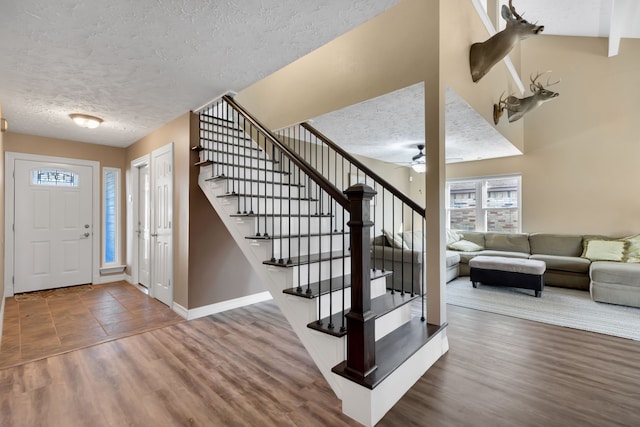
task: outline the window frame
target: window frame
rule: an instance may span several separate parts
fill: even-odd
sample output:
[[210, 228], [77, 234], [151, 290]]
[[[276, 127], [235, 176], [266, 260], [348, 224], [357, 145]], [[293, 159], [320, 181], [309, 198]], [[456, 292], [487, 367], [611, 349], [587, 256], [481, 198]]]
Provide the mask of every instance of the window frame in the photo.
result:
[[[446, 181], [445, 190], [446, 220], [447, 228], [451, 228], [451, 212], [458, 209], [451, 207], [451, 184], [465, 182], [474, 183], [475, 187], [476, 202], [475, 207], [475, 230], [469, 230], [474, 231], [487, 232], [487, 227], [488, 211], [497, 209], [510, 210], [517, 209], [517, 228], [509, 232], [518, 233], [522, 232], [522, 174], [509, 174], [507, 175], [497, 175], [466, 178], [460, 178], [450, 179]], [[488, 194], [487, 189], [490, 181], [499, 180], [504, 180], [507, 179], [517, 179], [517, 207], [488, 207]]]
[[[122, 232], [121, 223], [121, 169], [113, 167], [102, 167], [102, 218], [101, 225], [102, 229], [101, 256], [101, 263], [103, 267], [121, 266], [121, 236]], [[108, 208], [109, 210], [108, 201], [109, 181], [106, 176], [111, 173], [115, 173], [115, 177], [113, 185], [115, 193], [113, 202], [114, 216], [114, 245], [113, 252], [114, 258], [112, 262], [107, 262], [107, 246], [109, 237], [108, 234]]]

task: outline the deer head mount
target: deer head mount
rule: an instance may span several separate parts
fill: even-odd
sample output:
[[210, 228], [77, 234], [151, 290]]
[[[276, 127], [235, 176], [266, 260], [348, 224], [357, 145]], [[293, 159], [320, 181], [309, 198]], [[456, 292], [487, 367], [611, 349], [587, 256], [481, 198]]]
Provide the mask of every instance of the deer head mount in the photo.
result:
[[471, 45], [470, 52], [470, 68], [473, 82], [479, 81], [483, 76], [487, 74], [494, 65], [505, 57], [512, 49], [518, 41], [540, 33], [544, 30], [544, 26], [529, 23], [518, 14], [512, 4], [512, 0], [509, 0], [509, 6], [503, 5], [500, 13], [507, 23], [505, 29], [497, 33], [484, 42], [475, 43]]
[[537, 81], [544, 73], [539, 73], [534, 77], [530, 77], [530, 88], [532, 95], [521, 99], [511, 95], [504, 99], [501, 94], [498, 104], [494, 104], [493, 109], [493, 114], [494, 124], [497, 125], [505, 109], [507, 110], [509, 122], [513, 122], [521, 118], [527, 113], [536, 108], [543, 103], [559, 96], [559, 93], [547, 89], [547, 88], [560, 82], [559, 80], [551, 84], [547, 78], [546, 87]]

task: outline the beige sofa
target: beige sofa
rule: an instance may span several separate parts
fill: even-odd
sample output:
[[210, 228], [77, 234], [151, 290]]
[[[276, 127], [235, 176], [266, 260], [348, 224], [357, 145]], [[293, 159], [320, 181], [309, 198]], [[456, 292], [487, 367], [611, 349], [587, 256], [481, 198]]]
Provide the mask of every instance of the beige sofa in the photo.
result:
[[536, 259], [546, 262], [545, 285], [555, 286], [590, 291], [591, 298], [596, 301], [629, 306], [640, 307], [640, 235], [622, 239], [615, 239], [603, 236], [579, 235], [569, 235], [549, 233], [536, 233], [526, 234], [459, 231], [462, 241], [474, 243], [478, 246], [477, 250], [460, 252], [459, 275], [469, 275], [469, 260], [478, 255], [484, 255]]

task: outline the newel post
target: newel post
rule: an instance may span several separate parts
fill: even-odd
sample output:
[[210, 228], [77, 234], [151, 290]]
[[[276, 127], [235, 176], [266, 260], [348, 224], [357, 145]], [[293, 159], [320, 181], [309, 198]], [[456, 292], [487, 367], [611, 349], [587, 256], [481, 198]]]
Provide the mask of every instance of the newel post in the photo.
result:
[[375, 357], [375, 314], [371, 311], [370, 262], [370, 229], [373, 223], [370, 219], [370, 201], [377, 192], [365, 184], [356, 184], [344, 191], [351, 204], [350, 221], [347, 223], [350, 229], [351, 265], [351, 310], [346, 314], [347, 330], [347, 353], [346, 370], [352, 374], [364, 378], [377, 368]]

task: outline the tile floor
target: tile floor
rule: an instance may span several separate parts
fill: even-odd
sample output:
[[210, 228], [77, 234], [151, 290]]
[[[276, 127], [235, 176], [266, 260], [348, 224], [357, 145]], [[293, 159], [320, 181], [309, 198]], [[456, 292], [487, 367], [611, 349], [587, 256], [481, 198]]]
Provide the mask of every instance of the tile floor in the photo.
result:
[[2, 342], [0, 346], [0, 369], [39, 359], [118, 338], [177, 323], [184, 320], [165, 305], [147, 295], [136, 287], [126, 282], [116, 282], [92, 286], [90, 291], [36, 299], [18, 300], [14, 297], [6, 298]]

